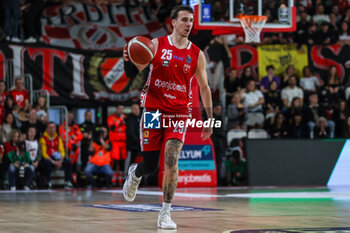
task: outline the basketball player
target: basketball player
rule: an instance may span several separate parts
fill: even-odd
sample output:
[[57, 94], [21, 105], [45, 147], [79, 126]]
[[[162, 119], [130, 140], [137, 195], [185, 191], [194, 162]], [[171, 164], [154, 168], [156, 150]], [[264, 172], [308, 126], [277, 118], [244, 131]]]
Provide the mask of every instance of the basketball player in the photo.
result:
[[[141, 106], [145, 108], [140, 124], [141, 149], [144, 161], [139, 164], [133, 164], [129, 167], [128, 176], [123, 187], [123, 192], [124, 198], [128, 201], [133, 201], [135, 197], [142, 176], [154, 173], [158, 167], [161, 147], [163, 142], [165, 142], [165, 171], [163, 181], [163, 201], [162, 208], [158, 216], [158, 227], [164, 229], [173, 229], [178, 228], [176, 224], [171, 218], [170, 214], [171, 202], [173, 198], [177, 184], [178, 176], [178, 160], [184, 141], [186, 129], [179, 129], [175, 127], [155, 129], [145, 129], [143, 123], [143, 117], [146, 112], [160, 112], [164, 116], [174, 114], [188, 114], [191, 107], [191, 82], [194, 75], [197, 80], [202, 100], [208, 119], [212, 120], [212, 102], [210, 89], [208, 85], [206, 70], [206, 62], [203, 52], [188, 39], [193, 24], [194, 14], [193, 9], [188, 6], [177, 6], [172, 11], [170, 16], [172, 21], [173, 31], [171, 35], [158, 38], [152, 40], [155, 47], [155, 54], [153, 59], [150, 63], [150, 72], [146, 83], [141, 94]], [[139, 71], [143, 70], [148, 65], [142, 65], [134, 64], [129, 60], [126, 44], [123, 56], [125, 63], [125, 71], [128, 77], [135, 75]], [[212, 127], [207, 128], [203, 128], [202, 135], [203, 140], [208, 139], [212, 133]], [[183, 117], [178, 120], [185, 120]]]

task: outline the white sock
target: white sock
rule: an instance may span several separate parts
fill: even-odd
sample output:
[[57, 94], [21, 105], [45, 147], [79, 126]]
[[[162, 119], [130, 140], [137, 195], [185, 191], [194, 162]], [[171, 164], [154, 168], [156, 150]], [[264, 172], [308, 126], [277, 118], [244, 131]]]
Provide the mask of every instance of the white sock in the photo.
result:
[[170, 211], [171, 207], [171, 203], [169, 203], [163, 202], [162, 205], [162, 209], [165, 210], [166, 210]]

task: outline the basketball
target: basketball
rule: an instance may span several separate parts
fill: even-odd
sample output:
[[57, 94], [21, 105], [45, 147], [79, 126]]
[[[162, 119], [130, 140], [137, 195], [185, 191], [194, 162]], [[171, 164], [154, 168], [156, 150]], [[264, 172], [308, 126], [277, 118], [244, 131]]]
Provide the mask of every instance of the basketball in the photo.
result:
[[147, 64], [152, 61], [153, 57], [154, 57], [155, 49], [152, 41], [148, 38], [141, 36], [137, 36], [130, 40], [128, 44], [128, 53], [129, 57], [133, 63], [134, 63], [142, 65]]

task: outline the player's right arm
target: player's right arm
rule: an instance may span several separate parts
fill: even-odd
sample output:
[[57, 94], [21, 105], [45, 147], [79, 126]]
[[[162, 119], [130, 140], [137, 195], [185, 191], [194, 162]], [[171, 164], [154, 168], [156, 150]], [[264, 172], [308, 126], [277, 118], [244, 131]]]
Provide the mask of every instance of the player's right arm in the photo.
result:
[[[128, 53], [128, 45], [127, 43], [124, 47], [123, 51], [124, 69], [127, 76], [128, 77], [133, 77], [146, 68], [149, 64], [150, 63], [142, 65], [133, 63], [130, 59]], [[153, 45], [154, 43], [155, 51], [154, 56], [156, 55], [158, 47], [159, 41], [158, 43], [158, 38], [154, 38], [156, 39], [152, 39]]]

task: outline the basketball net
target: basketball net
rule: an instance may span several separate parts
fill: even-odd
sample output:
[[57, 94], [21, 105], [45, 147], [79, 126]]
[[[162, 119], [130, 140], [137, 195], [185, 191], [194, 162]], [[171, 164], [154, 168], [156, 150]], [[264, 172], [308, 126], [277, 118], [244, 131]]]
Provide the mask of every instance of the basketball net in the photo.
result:
[[266, 22], [268, 17], [267, 16], [249, 15], [239, 15], [238, 17], [243, 28], [245, 33], [245, 42], [248, 43], [260, 43], [260, 34]]

